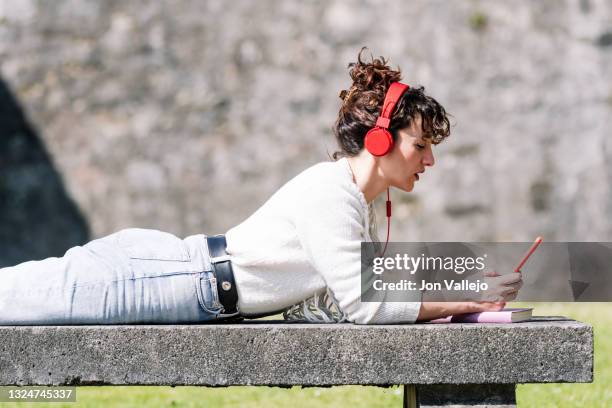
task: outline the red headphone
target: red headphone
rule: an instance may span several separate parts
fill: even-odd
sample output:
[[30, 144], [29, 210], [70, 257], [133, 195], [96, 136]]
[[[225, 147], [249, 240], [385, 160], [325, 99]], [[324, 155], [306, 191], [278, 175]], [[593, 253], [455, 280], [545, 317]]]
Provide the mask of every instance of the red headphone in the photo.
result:
[[[397, 103], [403, 94], [410, 86], [399, 82], [392, 82], [385, 96], [381, 113], [376, 122], [376, 126], [369, 130], [365, 137], [364, 145], [371, 154], [378, 157], [386, 155], [392, 150], [394, 143], [392, 136], [388, 129], [390, 124], [392, 113]], [[389, 189], [387, 187], [387, 199], [386, 203], [387, 223], [387, 235], [385, 244], [381, 257], [384, 255], [389, 241], [390, 231], [391, 205]]]
[[391, 134], [388, 129], [391, 121], [391, 115], [397, 103], [403, 94], [410, 86], [397, 82], [393, 82], [390, 86], [387, 92], [383, 103], [383, 107], [381, 113], [376, 122], [375, 127], [369, 130], [365, 137], [365, 147], [373, 156], [384, 156], [392, 149], [394, 142]]

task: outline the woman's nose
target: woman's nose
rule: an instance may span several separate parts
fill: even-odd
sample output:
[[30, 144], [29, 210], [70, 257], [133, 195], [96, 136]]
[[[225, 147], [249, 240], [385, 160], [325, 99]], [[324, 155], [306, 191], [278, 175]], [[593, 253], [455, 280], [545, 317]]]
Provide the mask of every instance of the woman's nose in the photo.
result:
[[426, 153], [423, 158], [423, 164], [426, 166], [432, 166], [435, 164], [435, 160], [431, 146], [430, 144], [429, 147], [426, 152]]

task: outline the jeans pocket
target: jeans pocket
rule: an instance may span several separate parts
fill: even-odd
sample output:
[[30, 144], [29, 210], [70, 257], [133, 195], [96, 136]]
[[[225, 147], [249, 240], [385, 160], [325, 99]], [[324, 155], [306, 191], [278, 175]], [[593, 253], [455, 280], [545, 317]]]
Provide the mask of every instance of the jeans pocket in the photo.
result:
[[216, 279], [211, 271], [207, 271], [195, 276], [196, 284], [196, 288], [199, 304], [204, 311], [212, 315], [217, 315], [222, 311], [222, 306], [219, 300], [218, 296]]
[[130, 228], [118, 232], [116, 236], [118, 245], [122, 248], [129, 257], [135, 259], [164, 261], [189, 262], [190, 258], [189, 253], [184, 241], [173, 235], [162, 231], [148, 229]]

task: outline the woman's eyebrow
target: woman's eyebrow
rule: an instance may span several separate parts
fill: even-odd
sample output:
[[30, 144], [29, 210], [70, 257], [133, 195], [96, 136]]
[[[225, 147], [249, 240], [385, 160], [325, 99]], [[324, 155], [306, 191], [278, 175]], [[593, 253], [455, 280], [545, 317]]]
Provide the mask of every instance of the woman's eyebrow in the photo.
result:
[[434, 138], [434, 134], [430, 133], [422, 133], [421, 139], [424, 140], [433, 140]]

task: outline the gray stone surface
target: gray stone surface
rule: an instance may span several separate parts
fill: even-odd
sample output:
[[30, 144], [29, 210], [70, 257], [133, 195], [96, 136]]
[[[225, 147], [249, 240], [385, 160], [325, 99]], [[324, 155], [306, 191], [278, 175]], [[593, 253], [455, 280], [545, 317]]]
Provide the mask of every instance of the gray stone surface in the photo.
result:
[[[0, 75], [14, 93], [51, 156], [70, 198], [77, 202], [95, 238], [129, 226], [154, 227], [183, 236], [195, 233], [222, 233], [250, 215], [283, 183], [336, 148], [330, 129], [339, 108], [338, 92], [350, 85], [346, 66], [366, 44], [374, 55], [391, 56], [391, 65], [402, 67], [406, 83], [421, 84], [454, 115], [453, 136], [435, 150], [437, 164], [423, 176], [412, 195], [393, 191], [394, 211], [392, 239], [399, 241], [529, 241], [539, 234], [550, 240], [612, 241], [612, 143], [607, 125], [612, 114], [612, 2], [603, 0], [515, 1], [344, 0], [294, 1], [270, 0], [148, 1], [0, 0]], [[0, 156], [0, 189], [30, 181], [37, 174], [4, 171]], [[36, 217], [31, 222], [43, 224], [53, 217]], [[16, 246], [15, 240], [5, 238], [0, 246]], [[11, 237], [20, 231], [12, 227], [4, 236]], [[36, 239], [25, 239], [21, 241], [37, 245]], [[8, 173], [17, 180], [2, 180]]]
[[593, 377], [593, 334], [591, 326], [565, 318], [539, 318], [534, 321], [514, 324], [392, 325], [383, 326], [283, 324], [261, 321], [239, 324], [211, 325], [189, 325], [0, 327], [0, 385], [65, 384], [248, 385], [430, 384], [507, 384], [537, 382], [591, 382]]

